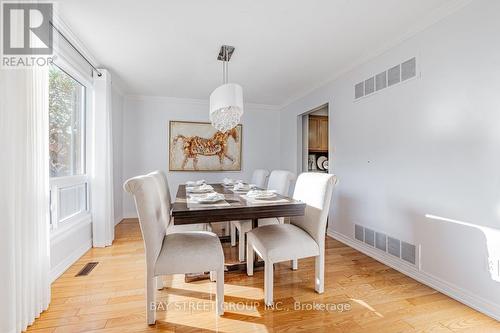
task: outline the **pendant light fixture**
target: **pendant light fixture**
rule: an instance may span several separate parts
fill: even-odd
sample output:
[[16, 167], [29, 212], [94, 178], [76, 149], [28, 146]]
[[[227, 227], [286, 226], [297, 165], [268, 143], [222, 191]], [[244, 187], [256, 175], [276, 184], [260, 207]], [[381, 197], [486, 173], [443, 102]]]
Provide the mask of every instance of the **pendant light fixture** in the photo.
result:
[[240, 122], [241, 117], [243, 113], [243, 96], [242, 87], [235, 83], [228, 83], [228, 63], [235, 49], [234, 46], [222, 45], [217, 59], [223, 62], [223, 84], [213, 91], [210, 96], [210, 120], [213, 127], [222, 132], [225, 132], [237, 126]]

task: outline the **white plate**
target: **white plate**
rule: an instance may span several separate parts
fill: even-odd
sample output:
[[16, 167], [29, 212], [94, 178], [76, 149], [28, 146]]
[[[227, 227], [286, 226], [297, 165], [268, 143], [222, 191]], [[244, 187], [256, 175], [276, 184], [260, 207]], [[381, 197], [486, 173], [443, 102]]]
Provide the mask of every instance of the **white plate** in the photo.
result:
[[324, 170], [328, 171], [329, 165], [329, 161], [327, 160], [325, 160], [322, 165], [323, 165]]
[[268, 196], [262, 196], [252, 197], [252, 199], [257, 200], [268, 200], [276, 198], [278, 196], [275, 194]]
[[257, 199], [269, 199], [273, 198], [277, 196], [275, 192], [274, 191], [270, 191], [262, 190], [264, 191], [258, 190], [253, 190], [249, 192], [248, 191], [247, 196], [248, 198]]
[[322, 170], [326, 170], [323, 167], [323, 162], [327, 160], [327, 157], [323, 156], [320, 156], [317, 160], [316, 162], [319, 169]]

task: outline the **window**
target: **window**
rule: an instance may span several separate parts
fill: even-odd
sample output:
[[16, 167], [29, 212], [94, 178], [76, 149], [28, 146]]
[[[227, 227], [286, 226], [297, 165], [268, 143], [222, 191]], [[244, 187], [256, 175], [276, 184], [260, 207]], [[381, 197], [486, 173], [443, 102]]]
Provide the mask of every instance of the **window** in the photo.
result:
[[56, 229], [59, 224], [73, 221], [82, 216], [88, 214], [88, 180], [86, 174], [85, 152], [86, 148], [85, 134], [86, 104], [86, 87], [55, 65], [52, 65], [49, 70], [49, 160], [50, 180], [51, 220], [52, 228]]
[[50, 164], [50, 177], [72, 176], [84, 174], [85, 170], [85, 137], [84, 133], [85, 117], [85, 87], [56, 66], [51, 66], [49, 73], [49, 142]]

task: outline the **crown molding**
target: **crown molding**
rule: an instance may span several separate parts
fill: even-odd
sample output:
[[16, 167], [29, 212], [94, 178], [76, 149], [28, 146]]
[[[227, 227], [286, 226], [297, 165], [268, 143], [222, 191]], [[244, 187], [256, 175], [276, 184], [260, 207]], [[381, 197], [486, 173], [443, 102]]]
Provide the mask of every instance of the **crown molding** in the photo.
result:
[[278, 107], [282, 110], [317, 90], [325, 86], [334, 82], [342, 76], [352, 71], [362, 65], [385, 53], [434, 25], [447, 17], [471, 3], [473, 0], [452, 0], [435, 9], [423, 19], [408, 30], [395, 38], [385, 43], [380, 47], [359, 58], [335, 73], [327, 79], [312, 87], [304, 90], [300, 93], [296, 94], [283, 103]]
[[[185, 104], [209, 106], [209, 99], [202, 99], [182, 98], [165, 96], [151, 95], [141, 95], [129, 94], [124, 97], [129, 100], [137, 100], [141, 101], [146, 100], [154, 100], [166, 102], [171, 103]], [[251, 109], [255, 109], [275, 111], [279, 111], [281, 106], [277, 105], [272, 105], [252, 103], [244, 103], [245, 108]]]

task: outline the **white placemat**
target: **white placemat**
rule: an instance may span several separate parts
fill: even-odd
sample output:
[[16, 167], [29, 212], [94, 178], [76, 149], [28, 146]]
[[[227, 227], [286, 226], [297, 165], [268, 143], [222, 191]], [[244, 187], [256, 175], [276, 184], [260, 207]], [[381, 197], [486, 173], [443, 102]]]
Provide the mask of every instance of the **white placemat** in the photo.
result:
[[188, 197], [186, 201], [187, 207], [191, 209], [192, 208], [202, 208], [221, 207], [226, 207], [231, 205], [226, 201], [221, 201], [214, 203], [200, 203], [195, 200], [194, 200], [189, 197]]
[[268, 199], [258, 199], [249, 197], [245, 195], [241, 195], [242, 198], [246, 200], [248, 204], [254, 204], [258, 205], [265, 204], [287, 203], [291, 201], [288, 200], [283, 198], [276, 197], [278, 198]]

